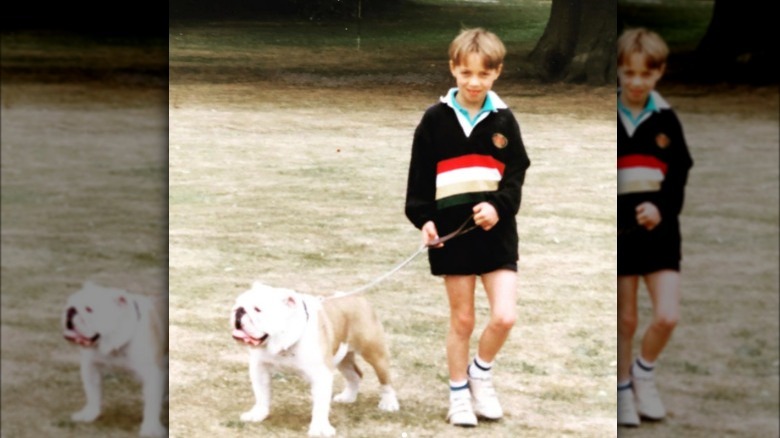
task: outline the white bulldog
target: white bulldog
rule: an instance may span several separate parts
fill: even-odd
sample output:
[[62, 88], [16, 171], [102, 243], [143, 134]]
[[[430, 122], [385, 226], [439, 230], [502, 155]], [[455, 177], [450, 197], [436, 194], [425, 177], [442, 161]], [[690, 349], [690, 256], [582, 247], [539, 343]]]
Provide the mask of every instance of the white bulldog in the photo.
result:
[[102, 368], [106, 366], [119, 367], [132, 371], [142, 381], [144, 406], [140, 435], [146, 437], [167, 437], [167, 431], [160, 419], [164, 396], [167, 389], [167, 328], [151, 298], [112, 288], [103, 287], [87, 281], [81, 289], [70, 296], [62, 316], [62, 326], [65, 339], [81, 347], [81, 364], [80, 373], [87, 401], [85, 407], [72, 415], [72, 421], [93, 422], [101, 414], [101, 394]]
[[359, 385], [362, 374], [355, 362], [355, 354], [359, 354], [375, 369], [382, 391], [378, 409], [397, 412], [399, 405], [390, 381], [388, 352], [382, 327], [365, 298], [347, 297], [324, 301], [317, 297], [298, 293], [292, 290], [275, 288], [255, 282], [250, 289], [237, 298], [231, 313], [231, 325], [234, 338], [249, 346], [249, 372], [256, 403], [251, 410], [241, 415], [241, 421], [260, 422], [268, 416], [270, 405], [270, 367], [282, 367], [295, 369], [310, 382], [313, 404], [311, 421], [308, 432], [309, 436], [334, 436], [336, 431], [328, 421], [335, 366], [342, 373], [346, 381], [346, 388], [332, 399], [337, 402], [350, 403], [357, 399]]

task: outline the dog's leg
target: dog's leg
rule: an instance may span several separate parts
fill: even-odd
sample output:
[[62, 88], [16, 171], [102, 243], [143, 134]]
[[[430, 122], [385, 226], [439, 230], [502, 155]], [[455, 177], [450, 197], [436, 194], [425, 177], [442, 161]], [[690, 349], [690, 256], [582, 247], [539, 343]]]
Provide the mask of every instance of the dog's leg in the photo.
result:
[[268, 369], [262, 365], [259, 359], [259, 354], [254, 349], [250, 349], [249, 371], [251, 383], [255, 399], [255, 404], [251, 410], [244, 413], [240, 417], [242, 421], [249, 422], [261, 422], [268, 416], [270, 404], [270, 374]]
[[352, 403], [356, 401], [358, 394], [359, 386], [362, 375], [355, 361], [355, 353], [350, 351], [338, 365], [338, 369], [344, 377], [346, 382], [344, 390], [333, 398], [334, 402], [347, 403]]
[[400, 407], [394, 390], [391, 384], [389, 369], [389, 354], [386, 348], [383, 344], [375, 343], [365, 348], [361, 355], [374, 369], [381, 385], [381, 398], [378, 406], [380, 410], [387, 411], [398, 411]]
[[165, 380], [164, 370], [153, 363], [146, 365], [146, 370], [153, 370], [155, 372], [147, 371], [148, 375], [143, 377], [143, 387], [144, 405], [143, 418], [139, 434], [143, 437], [167, 437], [167, 430], [161, 422], [160, 418], [165, 389], [166, 385]]
[[308, 436], [327, 437], [335, 436], [335, 428], [329, 423], [329, 415], [333, 381], [333, 371], [327, 367], [323, 366], [313, 370], [308, 376], [311, 383], [311, 391], [313, 403], [312, 416]]
[[102, 376], [100, 371], [94, 361], [95, 352], [91, 349], [82, 349], [81, 354], [81, 362], [80, 373], [82, 382], [86, 397], [86, 404], [82, 409], [71, 416], [73, 421], [86, 422], [92, 422], [101, 414], [101, 392]]

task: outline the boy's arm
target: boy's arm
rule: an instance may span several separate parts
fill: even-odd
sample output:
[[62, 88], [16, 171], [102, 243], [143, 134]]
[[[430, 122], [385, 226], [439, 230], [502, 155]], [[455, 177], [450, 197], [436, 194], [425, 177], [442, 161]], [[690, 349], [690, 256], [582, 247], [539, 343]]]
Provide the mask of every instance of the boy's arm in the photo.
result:
[[678, 216], [681, 212], [684, 201], [684, 194], [689, 171], [693, 164], [684, 136], [681, 126], [677, 117], [672, 114], [670, 125], [671, 127], [669, 134], [671, 140], [669, 146], [671, 149], [672, 157], [670, 161], [668, 171], [661, 186], [661, 199], [657, 206], [660, 212], [662, 221], [666, 218], [672, 218]]
[[405, 207], [405, 214], [415, 227], [421, 229], [425, 223], [433, 219], [435, 210], [436, 163], [432, 156], [431, 140], [424, 127], [425, 116], [416, 129], [414, 136], [408, 176]]
[[499, 217], [514, 216], [518, 213], [520, 207], [522, 191], [526, 170], [530, 165], [530, 161], [523, 144], [518, 123], [512, 114], [508, 111], [508, 119], [510, 123], [503, 124], [509, 127], [509, 132], [507, 133], [508, 143], [503, 152], [502, 160], [505, 164], [505, 171], [497, 191], [488, 194], [487, 199], [496, 209]]

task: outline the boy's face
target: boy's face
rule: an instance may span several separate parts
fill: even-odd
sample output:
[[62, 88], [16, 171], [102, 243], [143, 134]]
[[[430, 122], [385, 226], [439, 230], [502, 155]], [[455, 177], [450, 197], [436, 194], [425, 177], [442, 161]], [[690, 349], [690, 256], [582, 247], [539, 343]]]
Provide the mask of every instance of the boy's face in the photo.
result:
[[456, 98], [459, 104], [467, 108], [481, 108], [486, 97], [487, 93], [491, 89], [494, 82], [499, 76], [503, 65], [493, 69], [486, 68], [480, 55], [476, 53], [469, 53], [460, 64], [456, 65], [450, 60], [450, 69], [453, 76], [456, 80], [458, 91]]
[[649, 94], [654, 88], [662, 76], [665, 66], [664, 64], [659, 68], [648, 68], [646, 55], [639, 53], [634, 53], [625, 58], [623, 63], [618, 68], [618, 77], [621, 90], [621, 97], [628, 106], [644, 107], [647, 101]]

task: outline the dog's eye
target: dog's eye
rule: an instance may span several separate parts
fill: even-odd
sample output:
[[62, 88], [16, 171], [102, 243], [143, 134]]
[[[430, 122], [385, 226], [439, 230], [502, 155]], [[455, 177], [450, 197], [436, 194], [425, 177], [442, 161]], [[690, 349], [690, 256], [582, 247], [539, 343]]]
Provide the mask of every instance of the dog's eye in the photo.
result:
[[254, 307], [255, 312], [260, 313], [261, 311], [258, 307]]
[[92, 308], [88, 306], [85, 308], [86, 312], [91, 313], [92, 313]]

